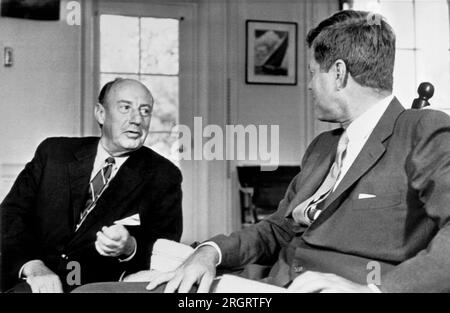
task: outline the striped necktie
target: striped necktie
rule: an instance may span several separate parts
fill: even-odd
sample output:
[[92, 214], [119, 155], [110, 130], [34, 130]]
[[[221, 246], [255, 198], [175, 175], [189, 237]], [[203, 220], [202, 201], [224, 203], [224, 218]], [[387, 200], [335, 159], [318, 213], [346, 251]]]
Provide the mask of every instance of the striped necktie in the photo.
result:
[[76, 229], [78, 229], [85, 219], [95, 206], [98, 199], [104, 190], [107, 186], [111, 177], [112, 170], [115, 163], [114, 157], [110, 157], [105, 160], [103, 167], [101, 168], [90, 182], [89, 187], [89, 193], [88, 198], [86, 202], [85, 208], [81, 213], [79, 222]]
[[292, 216], [295, 221], [303, 225], [309, 225], [320, 215], [321, 211], [319, 204], [323, 203], [329, 194], [333, 191], [340, 174], [342, 166], [342, 162], [347, 148], [349, 139], [345, 130], [339, 140], [335, 159], [327, 176], [315, 193], [309, 198], [298, 205], [293, 211]]

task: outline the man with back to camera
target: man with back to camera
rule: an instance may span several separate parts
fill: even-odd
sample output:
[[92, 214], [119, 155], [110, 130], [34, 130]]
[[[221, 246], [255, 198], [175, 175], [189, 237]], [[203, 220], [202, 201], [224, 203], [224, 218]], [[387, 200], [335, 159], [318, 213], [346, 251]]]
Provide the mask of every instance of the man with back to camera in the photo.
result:
[[95, 108], [95, 117], [101, 128], [101, 137], [69, 138], [49, 138], [40, 144], [33, 159], [20, 174], [8, 195], [1, 204], [2, 224], [2, 276], [5, 290], [13, 287], [12, 291], [59, 292], [71, 290], [79, 284], [100, 281], [117, 281], [126, 272], [133, 272], [148, 268], [152, 246], [157, 237], [179, 241], [182, 232], [181, 191], [181, 173], [172, 163], [143, 145], [148, 134], [154, 101], [150, 91], [140, 82], [130, 79], [116, 79], [103, 87]]
[[137, 278], [151, 283], [131, 284], [121, 283], [97, 285], [97, 291], [132, 288], [143, 291], [146, 286], [149, 291], [160, 285], [168, 292], [188, 292], [194, 286], [201, 292], [209, 292], [217, 270], [232, 270], [246, 268], [256, 265], [267, 266], [268, 272], [258, 278], [268, 283], [287, 288], [294, 292], [435, 292], [450, 291], [450, 118], [444, 113], [432, 110], [406, 110], [392, 94], [395, 51], [395, 36], [389, 24], [381, 18], [375, 24], [369, 12], [341, 11], [326, 19], [308, 33], [307, 42], [311, 50], [309, 68], [312, 77], [309, 85], [319, 120], [340, 124], [340, 128], [320, 134], [308, 147], [301, 164], [302, 171], [293, 179], [276, 213], [255, 225], [227, 236], [219, 235], [202, 244], [177, 270], [159, 275], [145, 271]]

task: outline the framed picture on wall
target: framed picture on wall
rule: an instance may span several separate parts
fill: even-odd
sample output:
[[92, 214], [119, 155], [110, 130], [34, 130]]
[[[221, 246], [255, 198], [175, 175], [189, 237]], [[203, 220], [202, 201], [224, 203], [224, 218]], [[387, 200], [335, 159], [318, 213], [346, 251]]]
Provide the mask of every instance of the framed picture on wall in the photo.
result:
[[246, 84], [265, 84], [288, 85], [297, 85], [297, 23], [293, 22], [259, 21], [261, 20], [246, 20]]

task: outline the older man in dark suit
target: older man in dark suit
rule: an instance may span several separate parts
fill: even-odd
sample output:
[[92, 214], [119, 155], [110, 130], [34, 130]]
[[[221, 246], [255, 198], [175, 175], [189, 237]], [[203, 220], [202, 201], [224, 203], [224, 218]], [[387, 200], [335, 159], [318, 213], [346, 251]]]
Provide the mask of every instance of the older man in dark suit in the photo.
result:
[[15, 290], [30, 290], [34, 292], [58, 292], [70, 290], [80, 284], [101, 281], [116, 281], [126, 272], [148, 269], [152, 245], [157, 238], [179, 240], [182, 232], [181, 191], [181, 173], [172, 163], [143, 145], [148, 134], [153, 104], [153, 98], [149, 90], [140, 82], [129, 79], [118, 79], [105, 85], [100, 94], [98, 103], [95, 108], [95, 116], [101, 128], [101, 138], [48, 138], [39, 146], [33, 159], [20, 174], [10, 192], [1, 204], [2, 224], [2, 276], [5, 288], [10, 288], [24, 279], [26, 283], [19, 284]]

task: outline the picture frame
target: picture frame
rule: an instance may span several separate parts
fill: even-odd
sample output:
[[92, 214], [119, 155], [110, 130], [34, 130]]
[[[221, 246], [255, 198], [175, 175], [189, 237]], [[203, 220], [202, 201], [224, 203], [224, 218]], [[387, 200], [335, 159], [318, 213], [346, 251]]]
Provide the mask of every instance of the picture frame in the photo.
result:
[[293, 22], [270, 21], [254, 20], [246, 20], [246, 84], [253, 84], [290, 85], [297, 85], [297, 23]]

